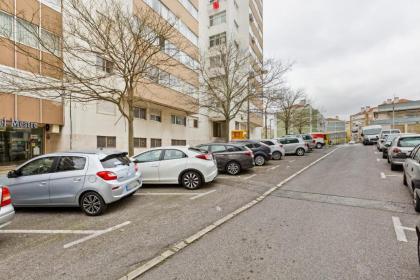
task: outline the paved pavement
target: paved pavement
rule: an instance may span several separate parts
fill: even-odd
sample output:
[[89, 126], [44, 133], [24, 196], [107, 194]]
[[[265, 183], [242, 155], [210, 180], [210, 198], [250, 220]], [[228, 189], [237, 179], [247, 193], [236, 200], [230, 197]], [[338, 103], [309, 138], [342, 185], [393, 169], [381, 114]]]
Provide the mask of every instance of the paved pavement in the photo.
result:
[[[391, 172], [385, 161], [378, 161], [373, 147], [350, 146], [339, 149], [281, 186], [264, 200], [226, 222], [144, 274], [139, 279], [402, 279], [420, 279], [420, 272], [416, 257], [415, 232], [400, 229], [398, 242], [394, 224], [400, 221], [402, 226], [413, 227], [418, 218], [412, 207], [410, 193], [402, 186], [401, 172]], [[255, 168], [237, 177], [222, 175], [213, 183], [193, 192], [174, 186], [145, 187], [135, 196], [112, 205], [104, 216], [88, 218], [77, 209], [18, 209], [16, 218], [12, 224], [0, 230], [0, 275], [6, 279], [117, 279], [140, 267], [169, 248], [260, 196], [293, 174], [332, 151], [324, 148], [302, 157], [291, 156], [281, 161], [271, 161], [267, 166]]]
[[[376, 160], [381, 156], [371, 147], [349, 146], [340, 149], [327, 158], [287, 183], [262, 202], [196, 242], [144, 275], [141, 279], [420, 279], [420, 270], [417, 258], [415, 232], [403, 230], [407, 242], [397, 240], [393, 217], [401, 222], [403, 226], [412, 228], [420, 218], [413, 210], [410, 193], [402, 184], [401, 172], [391, 172], [385, 160]], [[380, 174], [392, 175], [383, 179]]]

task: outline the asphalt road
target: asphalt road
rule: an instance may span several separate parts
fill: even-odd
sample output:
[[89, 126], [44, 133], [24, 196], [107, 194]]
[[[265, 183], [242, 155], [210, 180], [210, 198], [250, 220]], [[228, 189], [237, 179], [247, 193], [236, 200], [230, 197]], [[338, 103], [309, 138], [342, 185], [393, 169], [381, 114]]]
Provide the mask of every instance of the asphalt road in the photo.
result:
[[415, 232], [403, 230], [407, 242], [397, 240], [392, 216], [398, 218], [404, 226], [413, 228], [420, 217], [414, 212], [409, 191], [403, 186], [401, 172], [391, 172], [387, 164], [371, 145], [367, 147], [355, 145], [341, 148], [323, 160], [284, 185], [263, 201], [224, 225], [211, 232], [195, 243], [176, 254], [159, 266], [146, 273], [141, 279], [420, 279], [420, 269], [417, 258]]
[[177, 186], [145, 186], [134, 196], [111, 205], [103, 216], [95, 217], [87, 217], [78, 209], [65, 208], [17, 209], [17, 214], [11, 225], [0, 229], [0, 279], [118, 279], [160, 253], [173, 244], [189, 236], [259, 196], [277, 183], [328, 152], [326, 148], [302, 157], [291, 156], [281, 161], [270, 161], [267, 166], [255, 168], [238, 176], [221, 175], [213, 184], [208, 184], [199, 190], [192, 192]]
[[[412, 208], [410, 192], [402, 185], [401, 172], [392, 172], [372, 147], [348, 146], [339, 149], [292, 179], [254, 206], [228, 221], [142, 275], [141, 279], [420, 279], [420, 271], [416, 257], [416, 239], [414, 231], [402, 230], [407, 242], [397, 240], [392, 217], [397, 217], [404, 227], [413, 227], [419, 218]], [[177, 186], [143, 187], [137, 195], [112, 205], [104, 216], [88, 218], [77, 209], [18, 209], [13, 224], [0, 229], [0, 279], [117, 279], [142, 266], [178, 242], [194, 234], [258, 197], [301, 169], [333, 150], [324, 148], [302, 157], [291, 156], [281, 161], [271, 161], [267, 166], [255, 168], [237, 177], [222, 175], [214, 183], [192, 193]], [[22, 230], [18, 233], [11, 233], [7, 230]]]

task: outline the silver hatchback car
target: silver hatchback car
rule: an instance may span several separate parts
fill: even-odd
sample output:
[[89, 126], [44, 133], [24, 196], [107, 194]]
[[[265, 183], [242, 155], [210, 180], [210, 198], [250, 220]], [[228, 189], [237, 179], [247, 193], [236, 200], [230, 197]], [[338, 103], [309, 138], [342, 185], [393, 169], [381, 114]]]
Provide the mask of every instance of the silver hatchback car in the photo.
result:
[[68, 152], [48, 154], [31, 159], [14, 170], [9, 172], [6, 179], [6, 185], [9, 187], [14, 207], [59, 206], [79, 206], [87, 215], [94, 216], [102, 214], [108, 205], [126, 196], [134, 194], [142, 185], [142, 178], [136, 164], [130, 161], [126, 153], [118, 152], [94, 151], [90, 152]]
[[392, 144], [388, 149], [388, 161], [391, 166], [391, 170], [396, 170], [401, 167], [416, 145], [420, 144], [420, 134], [401, 134], [393, 140]]

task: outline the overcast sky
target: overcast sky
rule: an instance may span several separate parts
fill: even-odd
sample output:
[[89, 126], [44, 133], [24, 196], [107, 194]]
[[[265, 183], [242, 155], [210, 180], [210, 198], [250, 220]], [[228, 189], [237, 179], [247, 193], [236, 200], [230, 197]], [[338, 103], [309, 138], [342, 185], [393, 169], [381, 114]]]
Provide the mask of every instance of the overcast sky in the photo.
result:
[[326, 117], [338, 115], [347, 118], [350, 114], [358, 112], [362, 106], [374, 106], [395, 95], [401, 98], [420, 99], [420, 0], [264, 0], [264, 57], [276, 57], [286, 61], [294, 61], [293, 71], [288, 74], [289, 84], [295, 88], [304, 88], [315, 106], [322, 109]]

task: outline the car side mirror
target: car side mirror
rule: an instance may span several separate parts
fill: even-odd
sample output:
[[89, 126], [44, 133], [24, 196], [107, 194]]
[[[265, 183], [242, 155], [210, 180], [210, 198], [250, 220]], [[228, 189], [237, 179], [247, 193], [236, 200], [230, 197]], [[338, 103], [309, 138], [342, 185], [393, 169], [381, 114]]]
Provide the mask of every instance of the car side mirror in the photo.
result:
[[7, 175], [8, 178], [17, 178], [19, 176], [19, 172], [15, 170], [11, 170], [13, 171], [9, 171]]
[[133, 163], [140, 163], [140, 161], [136, 159], [135, 160], [134, 158]]

